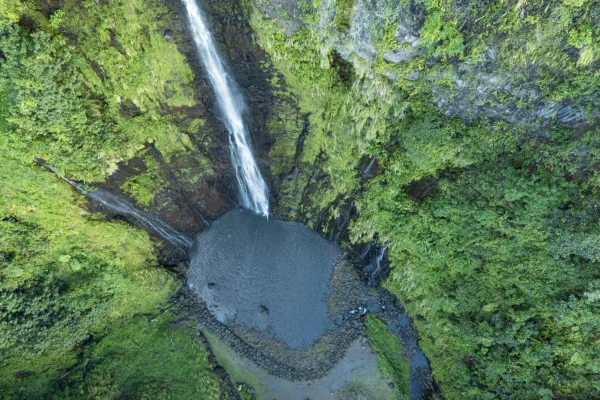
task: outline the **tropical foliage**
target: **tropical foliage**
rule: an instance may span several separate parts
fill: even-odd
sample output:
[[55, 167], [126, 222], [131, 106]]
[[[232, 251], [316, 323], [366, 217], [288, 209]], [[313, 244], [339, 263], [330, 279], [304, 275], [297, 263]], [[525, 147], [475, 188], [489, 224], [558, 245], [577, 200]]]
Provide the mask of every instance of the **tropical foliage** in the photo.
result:
[[[150, 141], [167, 159], [175, 152], [187, 152], [191, 145], [188, 136], [201, 121], [186, 121], [181, 127], [172, 108], [193, 105], [192, 72], [175, 44], [162, 37], [169, 17], [163, 3], [156, 1], [65, 1], [50, 14], [37, 1], [0, 1], [0, 152], [4, 155], [0, 164], [0, 364], [0, 395], [1, 399], [76, 398], [219, 398], [219, 381], [212, 373], [204, 347], [187, 330], [173, 328], [169, 314], [162, 313], [180, 281], [157, 263], [157, 246], [144, 231], [122, 222], [109, 221], [88, 212], [85, 200], [61, 179], [32, 162], [34, 157], [45, 159], [62, 173], [79, 180], [102, 181], [116, 168], [116, 163], [130, 158]], [[159, 167], [149, 159], [147, 173], [128, 179], [123, 188], [145, 206], [162, 187], [153, 175]]]
[[[422, 338], [421, 343], [444, 394], [451, 399], [590, 399], [600, 396], [600, 321], [598, 245], [599, 144], [594, 119], [598, 111], [600, 6], [596, 1], [488, 2], [422, 1], [298, 2], [303, 27], [293, 34], [284, 31], [285, 19], [264, 17], [260, 7], [247, 7], [258, 40], [269, 53], [288, 90], [281, 98], [308, 118], [308, 125], [299, 129], [272, 121], [278, 140], [272, 150], [281, 189], [280, 212], [326, 230], [333, 229], [323, 221], [348, 199], [352, 199], [358, 216], [350, 225], [352, 243], [362, 243], [377, 239], [388, 243], [393, 270], [384, 285], [405, 302]], [[385, 53], [405, 48], [397, 43], [398, 12], [419, 16], [418, 44], [408, 60], [397, 63], [386, 61]], [[586, 116], [576, 124], [561, 124], [555, 114], [537, 117], [540, 101], [550, 104], [566, 101]], [[367, 29], [377, 54], [370, 60], [353, 53], [346, 44], [358, 40], [352, 29]], [[354, 15], [357, 4], [376, 16], [369, 26], [359, 26], [366, 14]], [[531, 114], [514, 124], [493, 110], [508, 110], [517, 115]], [[490, 89], [499, 76], [507, 83]], [[285, 152], [295, 154], [294, 161], [279, 155]], [[335, 19], [354, 23], [350, 28]], [[331, 25], [322, 23], [334, 14]], [[303, 146], [288, 144], [291, 139]]]

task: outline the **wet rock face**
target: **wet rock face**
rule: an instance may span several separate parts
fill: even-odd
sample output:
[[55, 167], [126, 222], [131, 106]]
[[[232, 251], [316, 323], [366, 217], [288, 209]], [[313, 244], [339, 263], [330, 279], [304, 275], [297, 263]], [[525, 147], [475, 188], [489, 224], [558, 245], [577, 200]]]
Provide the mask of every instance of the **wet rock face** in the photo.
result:
[[[365, 60], [374, 60], [378, 53], [375, 47], [376, 40], [374, 27], [384, 25], [385, 20], [398, 21], [394, 36], [398, 47], [391, 51], [385, 52], [382, 56], [386, 61], [395, 64], [409, 60], [418, 54], [419, 35], [418, 30], [420, 26], [422, 17], [416, 10], [411, 11], [407, 5], [398, 3], [392, 6], [384, 1], [357, 0], [354, 6], [349, 36], [348, 48]], [[367, 53], [363, 49], [368, 49]]]
[[[200, 6], [206, 15], [219, 51], [224, 62], [230, 70], [238, 85], [246, 103], [244, 117], [251, 137], [252, 147], [260, 169], [268, 183], [270, 174], [268, 168], [267, 153], [273, 143], [267, 127], [267, 122], [271, 115], [274, 103], [270, 81], [271, 77], [263, 68], [261, 64], [267, 57], [265, 52], [253, 41], [253, 32], [244, 16], [240, 0], [222, 0], [218, 1], [198, 0]], [[196, 72], [204, 79], [204, 70], [200, 65]], [[227, 133], [223, 135], [227, 139]]]
[[[433, 98], [439, 108], [448, 116], [457, 116], [469, 123], [482, 116], [512, 123], [528, 123], [545, 122], [555, 117], [558, 122], [566, 126], [572, 126], [584, 121], [584, 112], [578, 107], [571, 106], [566, 102], [557, 102], [545, 100], [541, 90], [527, 81], [515, 82], [511, 75], [494, 72], [489, 73], [471, 65], [459, 65], [455, 68], [454, 85], [451, 89], [433, 86], [432, 91]], [[487, 51], [488, 62], [493, 63], [493, 51]]]
[[[147, 172], [144, 159], [151, 158], [158, 167], [152, 172], [161, 183], [150, 204], [138, 206], [188, 236], [193, 238], [206, 227], [208, 222], [219, 217], [238, 203], [238, 193], [229, 151], [229, 134], [219, 116], [214, 95], [187, 26], [187, 16], [181, 0], [165, 0], [165, 4], [173, 13], [165, 17], [169, 19], [169, 28], [163, 32], [164, 38], [177, 44], [179, 51], [185, 55], [196, 77], [193, 87], [197, 105], [164, 111], [177, 116], [181, 122], [183, 131], [191, 119], [200, 119], [204, 121], [197, 131], [189, 133], [194, 149], [167, 157], [159, 152], [150, 143], [128, 162], [119, 164], [119, 168], [101, 188], [128, 199], [135, 204], [135, 199], [122, 191], [122, 186], [128, 179]], [[239, 86], [247, 105], [244, 116], [250, 132], [253, 150], [263, 176], [269, 183], [270, 175], [266, 158], [272, 140], [266, 124], [274, 105], [269, 79], [260, 64], [266, 54], [252, 41], [252, 31], [243, 16], [239, 0], [212, 1], [198, 0], [207, 18], [223, 60], [229, 68]], [[175, 266], [187, 258], [166, 244], [161, 249], [160, 260], [163, 265]]]
[[257, 0], [256, 4], [264, 15], [268, 18], [274, 18], [279, 21], [281, 21], [285, 34], [290, 36], [297, 32], [303, 25], [300, 19], [300, 11], [298, 7], [299, 0]]
[[[364, 68], [364, 61], [374, 62], [379, 56], [390, 65], [404, 63], [423, 53], [419, 32], [425, 20], [425, 11], [423, 6], [406, 2], [383, 0], [354, 0], [350, 25], [346, 33], [335, 28], [336, 0], [322, 0], [319, 20], [316, 25], [304, 25], [298, 9], [298, 0], [252, 0], [267, 18], [273, 18], [291, 36], [302, 26], [319, 32], [319, 37], [327, 47], [341, 55], [344, 59]], [[535, 126], [553, 119], [564, 126], [575, 126], [584, 122], [585, 115], [582, 109], [567, 102], [556, 102], [546, 97], [532, 79], [525, 81], [515, 81], [512, 73], [499, 70], [496, 48], [491, 43], [481, 62], [475, 64], [459, 61], [454, 62], [451, 79], [454, 83], [452, 87], [431, 85], [430, 89], [434, 102], [449, 117], [456, 116], [467, 122], [471, 122], [481, 117]], [[391, 21], [398, 21], [394, 36], [397, 47], [379, 54], [376, 45], [384, 28]], [[394, 82], [398, 79], [396, 70], [381, 73]], [[415, 72], [405, 79], [413, 82], [421, 77]], [[431, 67], [442, 61], [430, 58], [427, 66]], [[529, 71], [519, 71], [525, 76], [530, 76]], [[377, 75], [373, 69], [366, 74]], [[290, 13], [283, 10], [295, 10]]]

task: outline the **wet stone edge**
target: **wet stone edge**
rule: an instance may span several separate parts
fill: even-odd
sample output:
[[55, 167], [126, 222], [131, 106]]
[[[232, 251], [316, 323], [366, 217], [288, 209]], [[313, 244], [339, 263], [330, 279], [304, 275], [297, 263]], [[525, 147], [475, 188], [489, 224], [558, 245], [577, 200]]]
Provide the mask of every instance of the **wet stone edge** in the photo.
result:
[[324, 336], [330, 336], [337, 345], [328, 349], [325, 357], [321, 361], [315, 360], [311, 367], [301, 369], [281, 362], [264, 354], [258, 349], [248, 344], [237, 335], [227, 326], [216, 319], [209, 310], [205, 303], [191, 290], [185, 285], [176, 296], [175, 303], [181, 312], [190, 316], [198, 322], [197, 328], [198, 332], [206, 328], [223, 340], [235, 353], [246, 358], [273, 376], [294, 381], [301, 381], [316, 380], [325, 377], [345, 355], [352, 342], [365, 334], [364, 326], [359, 316], [347, 319], [344, 324], [329, 332]]

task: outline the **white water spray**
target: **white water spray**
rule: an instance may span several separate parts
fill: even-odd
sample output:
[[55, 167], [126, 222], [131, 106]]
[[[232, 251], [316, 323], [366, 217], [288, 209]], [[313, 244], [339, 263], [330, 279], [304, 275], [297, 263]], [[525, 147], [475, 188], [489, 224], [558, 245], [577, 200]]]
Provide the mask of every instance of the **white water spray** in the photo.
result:
[[248, 133], [242, 118], [242, 112], [244, 108], [244, 102], [233, 79], [227, 75], [225, 68], [219, 57], [210, 32], [207, 27], [195, 0], [183, 0], [186, 7], [193, 37], [199, 52], [200, 58], [206, 69], [217, 98], [218, 103], [224, 118], [226, 126], [230, 134], [230, 152], [238, 183], [242, 203], [245, 207], [268, 217], [269, 211], [269, 204], [266, 184], [258, 168], [248, 141]]
[[135, 208], [131, 203], [111, 193], [98, 188], [86, 188], [62, 175], [57, 169], [38, 158], [32, 160], [55, 174], [74, 188], [77, 192], [98, 202], [120, 215], [132, 218], [145, 227], [152, 231], [158, 236], [185, 250], [189, 248], [191, 244], [191, 240], [183, 234], [157, 218], [154, 217]]
[[[130, 217], [134, 219], [139, 223], [155, 233], [160, 237], [170, 242], [176, 246], [186, 250], [191, 246], [191, 241], [183, 234], [162, 221], [137, 209], [129, 202], [109, 192], [99, 189], [83, 193], [84, 195], [102, 204], [113, 211], [121, 215]], [[77, 186], [76, 189], [80, 190]]]

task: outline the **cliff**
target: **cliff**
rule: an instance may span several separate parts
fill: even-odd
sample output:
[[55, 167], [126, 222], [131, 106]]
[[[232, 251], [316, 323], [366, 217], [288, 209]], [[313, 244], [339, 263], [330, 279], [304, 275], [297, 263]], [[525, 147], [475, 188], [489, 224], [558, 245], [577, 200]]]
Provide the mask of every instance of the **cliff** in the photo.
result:
[[[221, 50], [248, 103], [246, 116], [257, 161], [269, 185], [275, 218], [304, 222], [350, 251], [378, 249], [389, 256], [390, 272], [365, 278], [381, 284], [405, 304], [444, 396], [450, 399], [512, 398], [583, 399], [600, 397], [598, 329], [600, 286], [598, 243], [600, 237], [599, 180], [600, 2], [593, 0], [499, 1], [401, 0], [202, 0]], [[90, 1], [55, 1], [0, 1], [0, 149], [7, 159], [0, 167], [0, 363], [0, 390], [15, 398], [50, 396], [198, 396], [216, 398], [229, 389], [216, 375], [204, 348], [190, 334], [184, 317], [169, 308], [184, 279], [186, 255], [122, 221], [123, 216], [89, 202], [31, 160], [41, 157], [67, 177], [118, 194], [192, 238], [238, 202], [229, 156], [227, 134], [215, 108], [215, 101], [191, 42], [179, 0]], [[191, 386], [188, 376], [200, 377]]]

